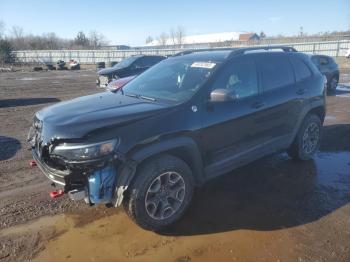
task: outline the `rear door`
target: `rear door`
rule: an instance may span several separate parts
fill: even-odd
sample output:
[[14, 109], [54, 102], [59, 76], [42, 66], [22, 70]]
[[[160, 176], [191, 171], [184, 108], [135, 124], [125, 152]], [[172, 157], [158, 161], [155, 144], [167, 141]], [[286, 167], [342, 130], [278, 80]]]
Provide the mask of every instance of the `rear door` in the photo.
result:
[[265, 143], [267, 147], [270, 146], [274, 149], [284, 148], [288, 143], [288, 139], [292, 133], [295, 125], [296, 125], [300, 109], [300, 97], [304, 96], [304, 91], [298, 94], [298, 90], [295, 84], [295, 78], [293, 69], [288, 57], [287, 54], [281, 52], [275, 53], [270, 52], [257, 55], [257, 62], [260, 74], [261, 84], [263, 92], [263, 99], [264, 105], [262, 112], [263, 117], [258, 120], [261, 126]]

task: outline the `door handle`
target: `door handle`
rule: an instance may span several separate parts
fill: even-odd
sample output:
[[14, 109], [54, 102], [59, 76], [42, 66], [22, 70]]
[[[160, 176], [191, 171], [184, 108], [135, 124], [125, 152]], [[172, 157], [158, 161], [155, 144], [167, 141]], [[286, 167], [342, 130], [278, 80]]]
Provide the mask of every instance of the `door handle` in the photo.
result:
[[265, 104], [265, 103], [260, 101], [258, 102], [256, 102], [252, 104], [252, 107], [256, 109], [258, 109], [266, 105]]
[[301, 95], [305, 94], [306, 90], [307, 89], [300, 89], [296, 91], [296, 94]]

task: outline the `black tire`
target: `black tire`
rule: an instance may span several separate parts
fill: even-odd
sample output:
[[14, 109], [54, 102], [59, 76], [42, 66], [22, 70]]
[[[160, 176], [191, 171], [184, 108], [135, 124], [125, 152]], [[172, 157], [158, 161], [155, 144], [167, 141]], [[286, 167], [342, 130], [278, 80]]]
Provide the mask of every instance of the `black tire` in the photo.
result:
[[[305, 118], [291, 146], [287, 151], [288, 155], [292, 158], [296, 160], [310, 160], [318, 149], [319, 148], [322, 128], [321, 120], [317, 115], [313, 114], [308, 114]], [[317, 138], [316, 139], [316, 134], [311, 146], [309, 148], [306, 144], [307, 142], [306, 140], [310, 137], [305, 133], [308, 132], [308, 128], [314, 128], [318, 130]]]
[[[157, 231], [161, 230], [177, 221], [182, 216], [189, 204], [192, 198], [194, 185], [194, 182], [191, 170], [185, 162], [178, 158], [167, 154], [163, 154], [145, 161], [145, 163], [141, 164], [137, 171], [136, 176], [131, 185], [129, 186], [127, 195], [123, 202], [124, 209], [131, 219], [135, 221], [139, 226], [147, 230]], [[159, 210], [162, 217], [166, 209], [167, 205], [163, 206], [163, 202], [159, 199], [165, 196], [159, 196], [164, 189], [158, 189], [156, 194], [151, 188], [159, 179], [160, 185], [163, 177], [169, 174], [175, 174], [177, 178], [179, 174], [182, 180], [179, 178], [181, 185], [185, 185], [176, 193], [177, 198], [181, 190], [185, 193], [181, 193], [182, 200], [177, 202], [166, 193], [165, 198], [173, 213], [166, 217], [158, 219], [154, 217], [149, 213], [154, 213], [154, 216], [158, 215], [157, 209]], [[146, 201], [148, 198], [149, 194], [155, 194], [152, 199], [157, 199], [154, 201], [158, 201], [158, 205], [153, 205], [154, 212], [150, 212], [153, 202], [146, 207]], [[170, 203], [170, 202], [176, 203], [176, 213]], [[171, 182], [171, 177], [166, 177], [167, 181]]]
[[336, 90], [338, 84], [339, 78], [338, 76], [334, 76], [330, 79], [331, 80], [327, 82], [327, 90], [328, 94], [333, 94], [337, 91]]

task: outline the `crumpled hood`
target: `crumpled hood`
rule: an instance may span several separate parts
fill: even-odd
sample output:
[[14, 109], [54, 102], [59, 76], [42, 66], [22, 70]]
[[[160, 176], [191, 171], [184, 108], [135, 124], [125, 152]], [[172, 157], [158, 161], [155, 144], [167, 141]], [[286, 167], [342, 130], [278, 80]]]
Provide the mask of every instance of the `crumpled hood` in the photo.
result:
[[77, 98], [69, 101], [58, 103], [43, 109], [36, 114], [37, 118], [42, 121], [42, 130], [41, 137], [44, 144], [56, 139], [77, 139], [82, 138], [91, 132], [101, 128], [116, 126], [152, 116], [159, 113], [169, 106], [161, 104], [146, 101], [135, 98], [109, 92], [105, 92]]

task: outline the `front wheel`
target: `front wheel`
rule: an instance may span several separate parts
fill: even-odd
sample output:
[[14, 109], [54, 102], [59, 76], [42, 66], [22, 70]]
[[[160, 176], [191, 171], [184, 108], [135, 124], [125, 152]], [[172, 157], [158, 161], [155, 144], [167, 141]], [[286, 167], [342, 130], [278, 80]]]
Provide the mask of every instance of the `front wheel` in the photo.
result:
[[316, 114], [311, 114], [306, 117], [303, 122], [301, 126], [293, 143], [287, 151], [290, 157], [297, 160], [307, 160], [311, 159], [319, 147], [321, 135], [321, 130], [322, 126], [320, 118]]
[[332, 94], [333, 92], [334, 94], [338, 85], [338, 81], [339, 81], [337, 76], [333, 76], [330, 80], [327, 85], [327, 89], [328, 93]]
[[160, 230], [172, 224], [181, 217], [190, 203], [193, 193], [193, 178], [191, 170], [185, 162], [178, 158], [173, 156], [164, 154], [149, 160], [141, 165], [137, 172], [135, 179], [128, 189], [128, 194], [123, 204], [126, 212], [138, 225], [145, 229], [156, 231]]

